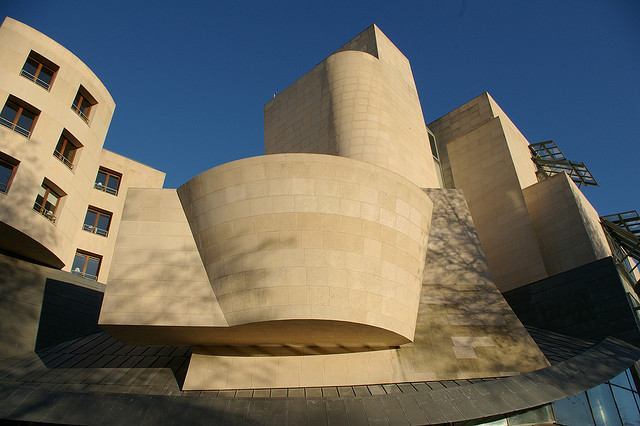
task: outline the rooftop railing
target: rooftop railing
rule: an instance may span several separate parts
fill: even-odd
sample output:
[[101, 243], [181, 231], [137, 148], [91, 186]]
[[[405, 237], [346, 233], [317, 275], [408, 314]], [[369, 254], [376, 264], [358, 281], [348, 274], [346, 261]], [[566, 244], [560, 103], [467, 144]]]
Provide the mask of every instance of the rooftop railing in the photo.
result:
[[53, 223], [57, 222], [56, 221], [56, 217], [53, 211], [49, 210], [45, 208], [41, 204], [35, 203], [33, 207], [33, 209], [49, 220]]
[[64, 154], [56, 150], [53, 155], [57, 158], [63, 163], [70, 169], [73, 169], [73, 164], [69, 159], [64, 156]]
[[96, 182], [93, 187], [101, 191], [106, 192], [112, 195], [116, 195], [118, 194], [118, 190], [113, 188], [107, 187], [109, 186], [104, 185], [100, 182]]
[[42, 80], [34, 75], [23, 69], [21, 72], [21, 75], [26, 78], [34, 82], [47, 90], [51, 89], [50, 88], [50, 84], [49, 83]]
[[92, 280], [97, 281], [97, 277], [96, 275], [88, 274], [90, 273], [80, 271], [77, 267], [76, 269], [71, 271], [73, 274], [78, 275], [84, 278]]
[[83, 224], [83, 230], [100, 235], [106, 237], [108, 236], [108, 231], [99, 227], [87, 224]]
[[0, 124], [13, 130], [27, 137], [30, 137], [30, 131], [21, 127], [9, 120], [3, 117], [0, 117]]
[[88, 124], [89, 120], [89, 119], [82, 111], [78, 105], [74, 104], [73, 103], [71, 108]]

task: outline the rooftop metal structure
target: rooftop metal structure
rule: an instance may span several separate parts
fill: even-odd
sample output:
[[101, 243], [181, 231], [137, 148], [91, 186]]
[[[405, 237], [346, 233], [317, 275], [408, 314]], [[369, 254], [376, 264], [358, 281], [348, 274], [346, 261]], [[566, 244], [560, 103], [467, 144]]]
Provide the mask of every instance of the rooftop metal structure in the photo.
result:
[[593, 176], [584, 163], [571, 161], [566, 158], [554, 141], [549, 140], [528, 145], [532, 155], [532, 159], [536, 165], [538, 170], [538, 174], [544, 177], [550, 177], [559, 173], [567, 173], [572, 180], [579, 186], [584, 185], [597, 186], [598, 184]]
[[633, 210], [600, 217], [605, 230], [613, 244], [613, 248], [614, 256], [619, 264], [623, 265], [625, 269], [637, 286], [640, 285], [640, 279], [637, 279], [637, 270], [640, 263], [640, 215], [637, 211]]

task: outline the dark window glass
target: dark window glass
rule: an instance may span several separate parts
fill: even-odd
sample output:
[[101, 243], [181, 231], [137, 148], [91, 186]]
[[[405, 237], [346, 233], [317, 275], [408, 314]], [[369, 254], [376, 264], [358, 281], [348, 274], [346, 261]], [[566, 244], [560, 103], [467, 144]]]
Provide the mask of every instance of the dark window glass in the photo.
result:
[[17, 123], [19, 127], [26, 130], [30, 130], [32, 126], [36, 116], [34, 113], [27, 110], [23, 110]]
[[36, 198], [33, 209], [37, 211], [41, 214], [49, 219], [50, 221], [55, 222], [56, 218], [56, 210], [61, 196], [48, 186], [47, 184], [43, 183]]
[[120, 179], [116, 176], [110, 175], [107, 183], [107, 187], [117, 192], [118, 188], [119, 190]]
[[571, 425], [594, 425], [594, 423], [585, 393], [580, 393], [580, 394], [557, 401], [553, 403], [553, 406], [557, 421], [562, 424]]
[[621, 417], [624, 425], [640, 426], [640, 413], [637, 406], [632, 392], [628, 390], [612, 386], [614, 397]]
[[86, 257], [85, 255], [80, 253], [76, 253], [72, 267], [72, 271], [78, 273], [80, 273], [84, 268]]
[[96, 177], [96, 182], [95, 180], [96, 185], [106, 187], [107, 175], [105, 172], [101, 171], [99, 171]]
[[38, 77], [39, 81], [44, 83], [48, 86], [50, 86], [52, 79], [53, 79], [54, 71], [51, 70], [45, 67], [44, 66]]
[[435, 137], [430, 133], [428, 133], [429, 141], [432, 154], [435, 158], [439, 159], [439, 156], [436, 143]]
[[121, 175], [117, 174], [106, 169], [100, 168], [96, 177], [95, 188], [111, 194], [117, 196], [119, 188]]
[[35, 76], [39, 63], [34, 59], [30, 57], [29, 57], [25, 63], [24, 68], [23, 66], [23, 71], [25, 71], [32, 76]]
[[1, 113], [0, 116], [11, 123], [14, 121], [18, 111], [19, 107], [14, 103], [10, 101], [8, 101], [3, 108]]
[[71, 272], [82, 276], [90, 279], [97, 280], [98, 275], [101, 261], [100, 257], [79, 251], [77, 251], [72, 265]]
[[15, 166], [7, 163], [0, 159], [0, 192], [5, 193], [8, 191], [10, 182], [13, 175], [13, 171]]
[[111, 217], [108, 215], [102, 214], [98, 216], [97, 227], [102, 230], [108, 231], [110, 223]]
[[76, 152], [80, 147], [74, 142], [66, 134], [66, 129], [61, 136], [58, 142], [54, 151], [54, 156], [60, 160], [68, 167], [72, 170], [74, 166], [73, 162], [75, 157]]
[[620, 425], [622, 424], [614, 402], [610, 387], [608, 384], [603, 384], [587, 391], [588, 396], [592, 411], [593, 416], [595, 420], [596, 425], [601, 426], [607, 426]]
[[27, 78], [47, 90], [49, 90], [58, 67], [50, 61], [38, 54], [32, 51], [26, 61], [21, 71], [21, 75]]
[[89, 116], [92, 108], [96, 103], [92, 96], [88, 92], [88, 91], [81, 86], [78, 91], [76, 96], [72, 104], [72, 109], [76, 111], [85, 122], [89, 123]]
[[85, 226], [89, 226], [93, 227], [93, 226], [96, 222], [98, 214], [98, 213], [92, 210], [88, 210], [85, 217], [84, 224]]
[[108, 235], [109, 228], [112, 215], [111, 213], [99, 210], [93, 207], [89, 207], [86, 214], [83, 226], [83, 229], [89, 232], [104, 236]]
[[0, 124], [9, 128], [25, 136], [29, 137], [38, 112], [32, 110], [31, 107], [26, 106], [19, 102], [13, 101], [11, 96], [5, 104], [0, 115]]
[[98, 272], [100, 264], [100, 259], [92, 257], [88, 257], [86, 270], [85, 274], [91, 276], [98, 278], [97, 277]]

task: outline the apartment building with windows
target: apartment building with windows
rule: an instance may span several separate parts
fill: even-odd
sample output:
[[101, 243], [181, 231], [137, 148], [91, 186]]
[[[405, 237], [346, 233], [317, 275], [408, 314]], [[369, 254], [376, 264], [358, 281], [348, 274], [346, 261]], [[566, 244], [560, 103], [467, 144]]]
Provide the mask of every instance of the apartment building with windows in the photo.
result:
[[598, 184], [584, 163], [568, 160], [554, 141], [531, 143], [487, 92], [426, 125], [409, 61], [375, 24], [367, 28], [265, 105], [265, 154], [213, 167], [175, 189], [162, 187], [165, 174], [102, 148], [115, 104], [104, 85], [80, 60], [52, 39], [8, 17], [0, 28], [0, 245], [0, 402], [0, 418], [35, 422], [88, 423], [184, 423], [291, 424], [399, 423], [422, 424], [640, 424], [637, 363], [640, 358], [637, 305], [640, 220], [634, 211], [600, 217], [579, 187]]
[[3, 47], [0, 128], [0, 214], [4, 238], [0, 241], [0, 250], [18, 255], [35, 263], [66, 270], [105, 283], [108, 278], [115, 240], [128, 187], [162, 187], [165, 173], [103, 149], [104, 140], [116, 104], [102, 83], [82, 62], [66, 49], [26, 26], [7, 18], [2, 27], [1, 34]]

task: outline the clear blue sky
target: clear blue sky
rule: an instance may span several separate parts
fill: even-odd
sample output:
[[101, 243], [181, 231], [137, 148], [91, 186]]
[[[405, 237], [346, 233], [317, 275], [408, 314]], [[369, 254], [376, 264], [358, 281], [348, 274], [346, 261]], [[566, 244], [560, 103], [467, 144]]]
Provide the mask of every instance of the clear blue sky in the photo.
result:
[[601, 214], [640, 208], [638, 177], [640, 118], [640, 0], [513, 1], [450, 0], [405, 2], [397, 1], [257, 1], [253, 2], [191, 1], [0, 1], [0, 14], [8, 15], [38, 29], [71, 50], [93, 69], [110, 91], [118, 104], [105, 147], [167, 172], [167, 187], [175, 187], [206, 169], [231, 160], [263, 153], [263, 106], [275, 91], [279, 92], [371, 23], [377, 23], [410, 60], [428, 123], [486, 90], [492, 94], [531, 142], [554, 139], [570, 159], [585, 161], [602, 186], [584, 190]]

